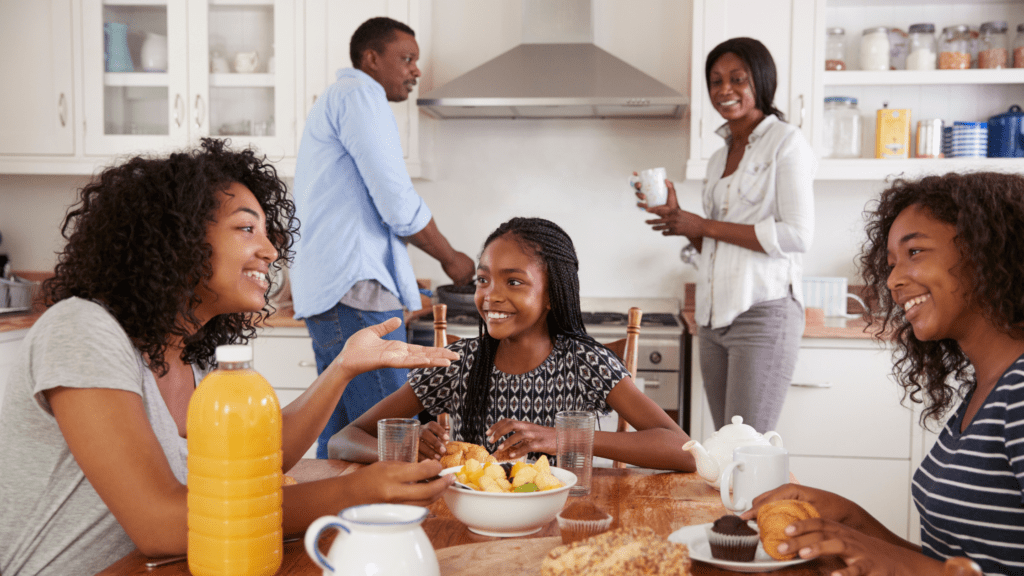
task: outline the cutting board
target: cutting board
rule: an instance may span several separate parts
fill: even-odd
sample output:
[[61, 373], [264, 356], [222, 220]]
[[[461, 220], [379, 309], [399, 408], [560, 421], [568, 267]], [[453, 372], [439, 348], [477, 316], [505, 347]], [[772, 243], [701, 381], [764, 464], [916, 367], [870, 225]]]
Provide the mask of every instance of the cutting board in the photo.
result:
[[562, 544], [561, 537], [507, 539], [448, 547], [436, 551], [440, 567], [441, 576], [477, 576], [503, 574], [514, 574], [526, 576], [539, 576], [542, 562], [548, 551]]

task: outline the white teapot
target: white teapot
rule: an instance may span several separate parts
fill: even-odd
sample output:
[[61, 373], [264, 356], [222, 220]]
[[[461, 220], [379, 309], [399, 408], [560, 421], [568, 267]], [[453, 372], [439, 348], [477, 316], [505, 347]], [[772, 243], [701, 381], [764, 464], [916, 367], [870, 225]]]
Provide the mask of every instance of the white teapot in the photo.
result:
[[763, 435], [757, 432], [753, 427], [743, 424], [743, 418], [738, 415], [732, 417], [732, 423], [724, 426], [708, 438], [703, 446], [699, 442], [692, 440], [683, 445], [682, 449], [691, 452], [695, 457], [698, 474], [709, 484], [716, 489], [720, 488], [720, 477], [723, 470], [733, 459], [733, 451], [736, 447], [750, 445], [770, 445], [782, 448], [782, 441], [780, 435], [774, 431], [767, 432]]
[[[393, 504], [371, 504], [347, 508], [337, 516], [324, 516], [314, 521], [306, 531], [304, 541], [307, 553], [313, 561], [323, 569], [323, 576], [367, 576], [379, 574], [399, 574], [411, 576], [440, 576], [439, 566], [434, 549], [421, 526], [428, 513], [426, 508], [416, 506]], [[323, 530], [337, 527], [339, 531], [325, 559], [317, 545]]]

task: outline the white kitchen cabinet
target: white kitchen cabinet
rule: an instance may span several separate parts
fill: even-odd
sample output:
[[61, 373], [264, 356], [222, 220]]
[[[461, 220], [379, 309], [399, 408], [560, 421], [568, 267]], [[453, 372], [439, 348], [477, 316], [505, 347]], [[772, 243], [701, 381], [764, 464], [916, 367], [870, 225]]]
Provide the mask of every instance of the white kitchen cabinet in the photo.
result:
[[18, 357], [22, 342], [29, 330], [27, 329], [4, 332], [0, 332], [0, 406], [2, 406], [6, 389], [9, 373]]
[[[386, 16], [405, 23], [418, 33], [420, 0], [363, 0], [359, 2], [339, 2], [331, 0], [305, 0], [305, 37], [306, 41], [305, 70], [305, 96], [300, 107], [303, 119], [307, 116], [317, 98], [336, 78], [337, 70], [352, 66], [349, 49], [352, 34], [360, 24], [373, 17]], [[398, 126], [407, 169], [411, 178], [419, 177], [422, 173], [419, 136], [419, 113], [416, 104], [418, 88], [403, 102], [391, 104]], [[421, 61], [426, 59], [421, 47]], [[298, 130], [301, 137], [303, 121]]]
[[0, 94], [0, 155], [68, 155], [74, 153], [74, 103], [71, 0], [42, 0], [38, 1], [0, 0], [0, 55], [0, 77], [5, 78]]
[[[296, 0], [83, 0], [82, 16], [84, 136], [85, 154], [106, 156], [151, 151], [163, 152], [193, 144], [205, 136], [229, 137], [236, 148], [251, 145], [274, 161], [296, 154], [295, 95]], [[134, 72], [106, 72], [104, 28], [109, 22], [128, 25], [128, 45]], [[140, 50], [150, 34], [166, 37], [168, 58], [165, 71], [144, 71]], [[258, 52], [256, 69], [239, 73], [234, 70], [235, 54], [242, 52]], [[230, 72], [212, 71], [211, 62], [216, 54], [227, 62]]]
[[[911, 532], [911, 512], [910, 479], [920, 460], [921, 430], [916, 424], [918, 411], [900, 405], [900, 389], [890, 377], [892, 370], [891, 350], [870, 340], [805, 338], [802, 342], [792, 382], [776, 429], [791, 457], [791, 471], [802, 484], [831, 491], [856, 502], [898, 535], [913, 540], [919, 538], [917, 529]], [[704, 441], [715, 431], [704, 392], [699, 363], [693, 365], [691, 393], [691, 434], [696, 440]], [[699, 358], [699, 339], [694, 338], [694, 358]]]
[[760, 39], [772, 54], [779, 75], [774, 104], [785, 114], [787, 121], [800, 127], [809, 142], [813, 133], [814, 119], [810, 115], [812, 103], [815, 99], [813, 75], [808, 73], [814, 64], [814, 25], [819, 4], [814, 0], [694, 0], [693, 5], [693, 31], [691, 60], [690, 125], [690, 155], [686, 165], [686, 179], [705, 179], [708, 160], [715, 151], [724, 146], [724, 140], [714, 132], [724, 121], [711, 105], [704, 72], [706, 57], [713, 48], [726, 39], [744, 36]]
[[[314, 381], [318, 375], [311, 340], [305, 328], [279, 327], [269, 328], [265, 327], [260, 330], [258, 337], [252, 340], [254, 357], [253, 362], [254, 369], [267, 379], [276, 392], [280, 405], [284, 407], [301, 395]], [[316, 442], [304, 454], [304, 458], [316, 458]]]

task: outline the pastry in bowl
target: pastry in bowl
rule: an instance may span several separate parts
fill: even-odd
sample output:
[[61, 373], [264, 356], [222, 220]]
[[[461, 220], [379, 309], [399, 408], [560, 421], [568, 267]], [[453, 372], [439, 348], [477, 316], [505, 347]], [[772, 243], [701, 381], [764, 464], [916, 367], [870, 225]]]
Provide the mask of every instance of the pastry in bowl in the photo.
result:
[[810, 518], [820, 518], [820, 513], [808, 502], [796, 500], [778, 500], [762, 505], [758, 511], [757, 524], [759, 529], [761, 542], [766, 553], [776, 560], [790, 560], [796, 557], [796, 553], [784, 554], [778, 553], [777, 546], [790, 538], [784, 532], [787, 527], [794, 522]]

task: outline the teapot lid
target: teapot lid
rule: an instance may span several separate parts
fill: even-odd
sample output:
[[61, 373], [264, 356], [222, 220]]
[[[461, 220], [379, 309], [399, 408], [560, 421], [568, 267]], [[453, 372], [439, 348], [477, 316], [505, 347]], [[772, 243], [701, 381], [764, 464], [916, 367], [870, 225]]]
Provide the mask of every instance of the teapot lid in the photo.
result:
[[754, 439], [762, 436], [752, 426], [743, 424], [743, 419], [741, 415], [736, 415], [731, 418], [732, 423], [723, 426], [716, 434], [721, 440], [735, 440]]

